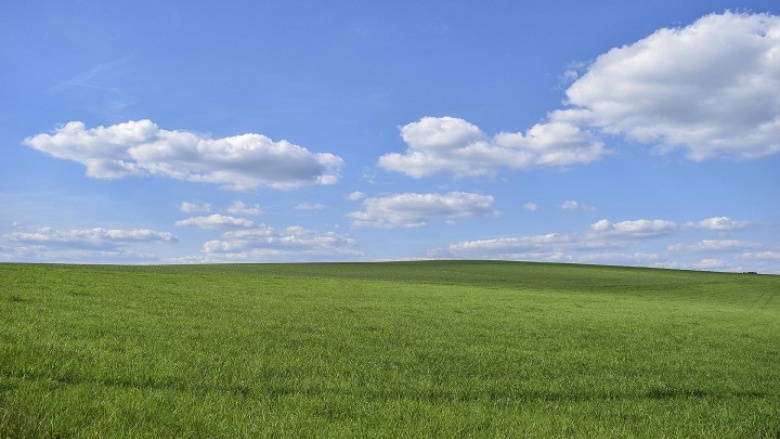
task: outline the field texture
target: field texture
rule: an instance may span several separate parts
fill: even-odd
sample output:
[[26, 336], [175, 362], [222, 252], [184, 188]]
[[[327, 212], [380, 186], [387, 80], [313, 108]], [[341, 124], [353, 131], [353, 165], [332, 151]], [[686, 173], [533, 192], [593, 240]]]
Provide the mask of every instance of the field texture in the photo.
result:
[[780, 276], [500, 262], [431, 261], [402, 263], [237, 265], [136, 267], [0, 264], [0, 438], [75, 437], [227, 437], [689, 437], [780, 438]]

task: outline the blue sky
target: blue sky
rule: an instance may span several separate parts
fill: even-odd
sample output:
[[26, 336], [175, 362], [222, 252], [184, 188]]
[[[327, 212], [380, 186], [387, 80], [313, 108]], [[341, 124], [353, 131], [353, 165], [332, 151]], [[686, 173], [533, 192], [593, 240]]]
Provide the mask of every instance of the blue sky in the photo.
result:
[[485, 1], [302, 2], [94, 1], [5, 2], [0, 8], [0, 112], [3, 122], [0, 132], [0, 260], [93, 263], [146, 263], [357, 261], [439, 258], [500, 259], [626, 265], [723, 271], [780, 272], [780, 6], [768, 1], [648, 2], [631, 1], [547, 2]]

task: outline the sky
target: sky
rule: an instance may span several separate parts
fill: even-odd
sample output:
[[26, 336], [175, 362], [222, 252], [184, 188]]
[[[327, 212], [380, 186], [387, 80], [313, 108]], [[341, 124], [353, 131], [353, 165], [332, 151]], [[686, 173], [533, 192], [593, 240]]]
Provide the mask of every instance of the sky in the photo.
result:
[[410, 260], [421, 259], [498, 259], [780, 274], [780, 3], [767, 1], [438, 1], [245, 1], [139, 0], [131, 2], [33, 0], [0, 4], [0, 261], [132, 264]]

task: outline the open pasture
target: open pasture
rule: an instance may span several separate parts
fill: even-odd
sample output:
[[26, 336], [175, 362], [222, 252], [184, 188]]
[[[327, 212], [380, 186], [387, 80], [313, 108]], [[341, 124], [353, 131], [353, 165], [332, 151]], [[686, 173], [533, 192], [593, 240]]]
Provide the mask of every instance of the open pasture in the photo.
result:
[[488, 261], [422, 261], [418, 262], [177, 266], [92, 266], [0, 264], [0, 438], [53, 437], [583, 437], [780, 437], [780, 276]]

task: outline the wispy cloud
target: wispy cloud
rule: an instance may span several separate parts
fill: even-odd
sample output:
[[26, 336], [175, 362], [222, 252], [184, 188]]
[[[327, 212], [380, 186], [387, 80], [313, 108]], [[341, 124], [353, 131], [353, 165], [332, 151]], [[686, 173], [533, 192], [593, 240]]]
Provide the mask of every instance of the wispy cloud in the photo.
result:
[[303, 259], [310, 258], [327, 259], [333, 257], [356, 257], [362, 254], [354, 249], [356, 242], [350, 235], [331, 232], [320, 232], [297, 226], [293, 226], [282, 229], [278, 229], [265, 225], [259, 225], [250, 229], [224, 232], [220, 239], [206, 242], [201, 250], [208, 260], [266, 260], [282, 257], [289, 259]]
[[687, 243], [679, 243], [671, 245], [667, 247], [669, 251], [692, 252], [709, 252], [724, 251], [745, 250], [760, 247], [759, 244], [730, 239], [726, 239], [724, 240], [702, 240], [697, 242]]
[[125, 243], [158, 241], [167, 242], [177, 242], [177, 238], [169, 232], [162, 232], [146, 229], [107, 229], [103, 228], [79, 229], [64, 231], [57, 230], [51, 227], [43, 227], [32, 233], [20, 232], [11, 233], [3, 236], [5, 240], [38, 245], [63, 245], [75, 247], [110, 247]]
[[354, 191], [346, 196], [347, 199], [351, 201], [358, 201], [364, 198], [365, 198], [366, 194], [362, 192], [358, 191]]
[[300, 210], [309, 210], [316, 211], [321, 210], [326, 208], [325, 204], [306, 202], [299, 204], [295, 206], [295, 209]]
[[228, 208], [228, 212], [234, 214], [247, 215], [258, 216], [263, 214], [264, 212], [258, 203], [251, 206], [246, 205], [243, 201], [237, 200]]
[[744, 229], [751, 225], [751, 221], [739, 220], [732, 220], [731, 218], [723, 216], [725, 217], [716, 217], [710, 218], [696, 222], [686, 222], [686, 227], [705, 229], [717, 231], [731, 231]]
[[211, 205], [208, 203], [201, 204], [189, 202], [186, 201], [181, 203], [179, 210], [186, 213], [207, 212], [211, 212]]
[[588, 205], [582, 204], [576, 201], [570, 200], [563, 202], [560, 207], [565, 210], [570, 210], [591, 211], [596, 211], [596, 208]]
[[742, 259], [756, 260], [760, 260], [773, 261], [780, 260], [780, 251], [776, 250], [768, 250], [764, 251], [754, 252], [749, 252], [741, 253], [738, 257]]
[[[630, 251], [634, 246], [693, 230], [673, 221], [658, 219], [642, 219], [614, 222], [604, 219], [592, 224], [587, 231], [576, 232], [502, 237], [479, 240], [459, 241], [446, 247], [431, 250], [430, 255], [434, 257], [477, 258], [580, 262], [589, 263], [608, 263], [670, 267], [671, 254], [662, 252]], [[744, 259], [770, 259], [780, 254], [772, 251], [760, 252], [745, 252], [745, 250], [760, 250], [763, 245], [739, 240], [728, 239], [724, 240], [704, 240], [693, 242], [681, 242], [667, 246], [666, 251], [676, 253], [705, 254], [709, 260], [724, 259], [715, 255], [740, 252]], [[675, 266], [679, 268], [715, 268], [715, 265], [697, 265], [689, 263]], [[707, 219], [700, 222], [683, 223], [708, 224]]]
[[249, 228], [253, 226], [253, 222], [242, 218], [238, 218], [217, 214], [213, 214], [208, 216], [195, 217], [175, 222], [175, 226], [195, 226], [202, 229], [224, 229], [245, 228]]
[[424, 227], [430, 219], [452, 220], [462, 218], [477, 216], [490, 216], [498, 214], [493, 208], [494, 198], [490, 196], [460, 192], [452, 192], [445, 194], [431, 193], [427, 194], [407, 193], [375, 198], [368, 198], [364, 200], [362, 210], [353, 212], [347, 215], [351, 220], [353, 227], [395, 228], [400, 227], [409, 228]]
[[33, 232], [14, 232], [0, 237], [0, 242], [7, 245], [0, 245], [0, 259], [20, 261], [105, 262], [111, 261], [120, 262], [157, 259], [153, 255], [136, 249], [136, 247], [151, 243], [161, 243], [170, 244], [178, 242], [178, 237], [168, 232], [163, 232], [147, 229], [114, 229], [100, 228], [59, 230], [52, 227], [42, 227]]
[[110, 87], [95, 85], [90, 81], [101, 75], [115, 69], [128, 61], [132, 58], [129, 56], [121, 58], [99, 64], [88, 70], [74, 77], [59, 83], [47, 89], [46, 93], [55, 93], [71, 87], [87, 88], [113, 92], [120, 91], [115, 87]]

